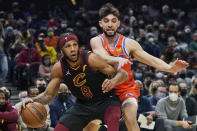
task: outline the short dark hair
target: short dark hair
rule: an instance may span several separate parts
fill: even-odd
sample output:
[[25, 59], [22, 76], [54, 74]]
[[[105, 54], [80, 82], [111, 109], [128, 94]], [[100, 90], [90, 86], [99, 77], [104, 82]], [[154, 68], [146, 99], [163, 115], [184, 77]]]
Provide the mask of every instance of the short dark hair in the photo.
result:
[[36, 85], [36, 82], [39, 81], [45, 81], [46, 83], [46, 81], [43, 77], [39, 77], [34, 80], [34, 84]]
[[176, 83], [178, 82], [172, 82], [174, 83], [170, 83], [168, 87], [168, 92], [171, 85], [172, 86], [177, 86], [178, 88], [179, 93], [180, 91], [180, 86]]
[[31, 92], [31, 89], [36, 89], [34, 88], [39, 89], [35, 86], [32, 86], [28, 88], [27, 91], [27, 96], [29, 96]]
[[110, 14], [112, 14], [118, 18], [119, 20], [120, 14], [120, 13], [118, 9], [114, 7], [111, 3], [106, 3], [106, 4], [102, 6], [99, 10], [99, 16], [101, 20], [103, 18]]

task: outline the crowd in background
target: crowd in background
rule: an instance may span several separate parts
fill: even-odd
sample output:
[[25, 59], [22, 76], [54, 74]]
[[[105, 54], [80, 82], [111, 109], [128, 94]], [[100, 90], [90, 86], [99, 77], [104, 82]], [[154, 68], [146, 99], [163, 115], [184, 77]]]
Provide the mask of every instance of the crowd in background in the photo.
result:
[[[56, 47], [60, 34], [67, 32], [73, 32], [79, 37], [79, 44], [81, 48], [91, 50], [89, 43], [90, 39], [102, 32], [98, 25], [99, 18], [98, 15], [98, 10], [100, 6], [109, 1], [105, 0], [104, 1], [78, 0], [58, 0], [60, 1], [45, 0], [41, 2], [31, 0], [13, 1], [6, 1], [0, 0], [0, 85], [3, 86], [5, 82], [10, 82], [19, 90], [28, 90], [28, 87], [34, 85], [37, 78], [42, 78], [46, 81], [45, 88], [50, 79], [50, 73], [54, 63], [58, 61], [61, 56]], [[145, 51], [156, 57], [160, 58], [166, 62], [171, 63], [177, 59], [182, 59], [188, 62], [191, 65], [186, 69], [178, 73], [172, 74], [159, 71], [146, 65], [140, 63], [134, 59], [132, 59], [133, 64], [132, 66], [134, 78], [141, 84], [141, 96], [146, 96], [151, 104], [151, 110], [154, 111], [158, 100], [168, 95], [168, 87], [175, 82], [178, 83], [180, 94], [185, 101], [191, 100], [197, 107], [197, 20], [197, 10], [195, 6], [197, 2], [193, 0], [177, 1], [179, 0], [162, 0], [158, 1], [154, 0], [131, 0], [133, 1], [123, 0], [121, 1], [115, 0], [111, 2], [120, 9], [121, 17], [120, 16], [121, 23], [118, 32], [139, 42], [139, 43]], [[189, 116], [197, 115], [196, 111], [191, 109], [195, 107], [186, 102], [187, 112]], [[194, 97], [194, 99], [189, 98]]]

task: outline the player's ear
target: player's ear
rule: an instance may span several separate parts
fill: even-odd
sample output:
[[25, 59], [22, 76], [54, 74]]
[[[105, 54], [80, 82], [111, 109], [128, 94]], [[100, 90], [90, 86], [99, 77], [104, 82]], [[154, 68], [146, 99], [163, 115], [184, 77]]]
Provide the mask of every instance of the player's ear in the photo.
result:
[[60, 50], [61, 56], [63, 56], [63, 54], [62, 50]]
[[120, 27], [120, 20], [118, 20], [118, 27]]
[[100, 19], [99, 24], [99, 25], [102, 29], [102, 21]]

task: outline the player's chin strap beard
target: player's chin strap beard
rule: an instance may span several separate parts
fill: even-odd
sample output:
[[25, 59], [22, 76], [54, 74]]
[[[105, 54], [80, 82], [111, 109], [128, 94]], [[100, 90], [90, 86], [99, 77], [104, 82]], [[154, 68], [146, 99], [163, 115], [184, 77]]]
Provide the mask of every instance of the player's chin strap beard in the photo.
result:
[[108, 35], [106, 31], [103, 30], [103, 31], [105, 35], [105, 36], [110, 37], [114, 37], [116, 35], [117, 31], [115, 31], [113, 35]]

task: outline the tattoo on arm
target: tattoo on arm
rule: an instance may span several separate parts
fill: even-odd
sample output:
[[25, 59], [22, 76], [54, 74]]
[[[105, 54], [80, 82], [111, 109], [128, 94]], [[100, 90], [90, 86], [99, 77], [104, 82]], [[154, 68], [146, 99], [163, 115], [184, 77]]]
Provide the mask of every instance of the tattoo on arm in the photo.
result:
[[34, 98], [32, 99], [36, 102], [38, 102], [45, 105], [49, 104], [53, 99], [53, 96], [50, 95], [45, 93], [46, 92], [44, 92], [40, 94]]

